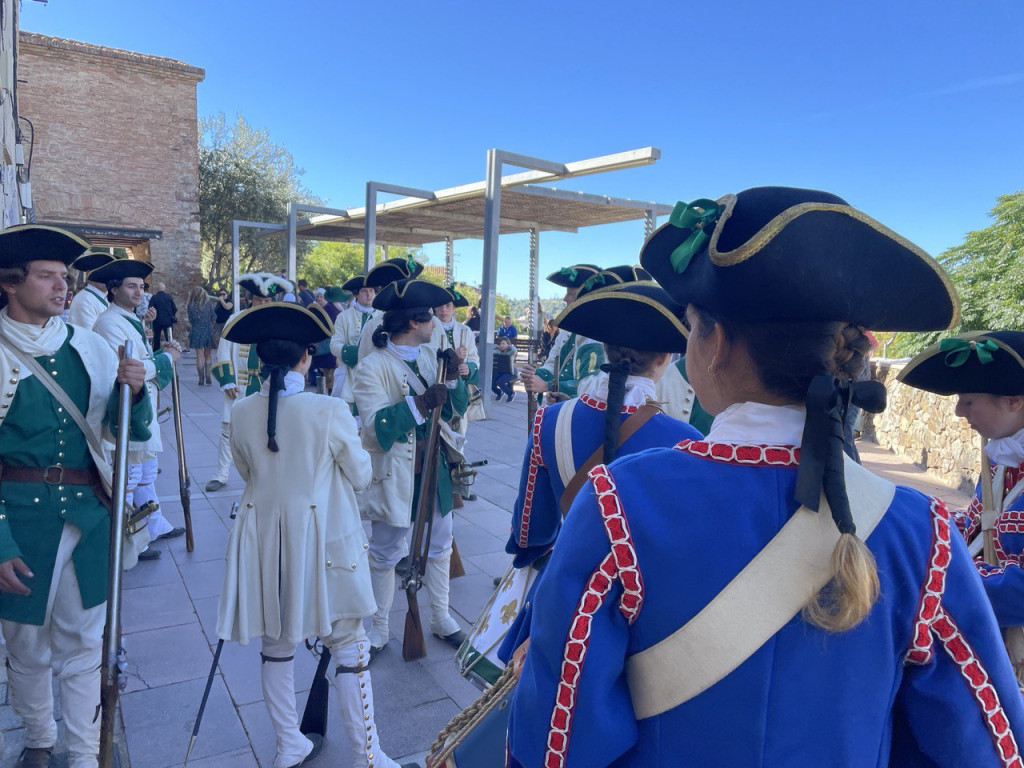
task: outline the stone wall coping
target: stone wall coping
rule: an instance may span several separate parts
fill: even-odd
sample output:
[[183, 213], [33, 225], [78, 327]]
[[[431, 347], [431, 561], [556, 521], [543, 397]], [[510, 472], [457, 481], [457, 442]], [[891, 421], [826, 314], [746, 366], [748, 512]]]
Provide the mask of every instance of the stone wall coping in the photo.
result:
[[190, 75], [201, 81], [205, 79], [205, 70], [177, 60], [92, 44], [25, 31], [19, 31], [19, 44], [26, 44], [119, 60], [133, 63], [153, 66]]

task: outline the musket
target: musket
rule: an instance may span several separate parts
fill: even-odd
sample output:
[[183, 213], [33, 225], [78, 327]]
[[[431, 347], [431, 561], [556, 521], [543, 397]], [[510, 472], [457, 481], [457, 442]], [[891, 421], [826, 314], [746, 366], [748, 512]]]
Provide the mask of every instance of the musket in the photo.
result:
[[[432, 527], [434, 498], [436, 494], [437, 476], [439, 460], [440, 430], [442, 404], [431, 412], [420, 478], [419, 495], [409, 556], [410, 560], [410, 573], [401, 586], [406, 593], [408, 605], [403, 642], [403, 660], [409, 661], [425, 657], [426, 652], [419, 610], [417, 594], [423, 583]], [[437, 383], [444, 383], [447, 371], [446, 360], [439, 351]]]
[[[128, 680], [121, 674], [126, 670], [121, 645], [121, 607], [123, 550], [128, 470], [128, 454], [130, 431], [132, 396], [130, 385], [122, 382], [118, 389], [118, 432], [115, 445], [112, 487], [112, 505], [110, 529], [110, 555], [108, 565], [108, 591], [103, 641], [103, 654], [101, 663], [100, 736], [99, 765], [103, 768], [114, 768], [114, 734], [115, 716], [119, 693]], [[132, 340], [125, 340], [121, 359], [132, 357]]]
[[[527, 391], [527, 437], [531, 435], [538, 405], [538, 397], [543, 396]], [[532, 345], [527, 352], [527, 363], [532, 369], [536, 370], [534, 366], [535, 359]]]
[[985, 449], [988, 440], [983, 435], [980, 439], [981, 445], [981, 477], [980, 481], [982, 506], [981, 515], [981, 522], [983, 545], [982, 549], [984, 562], [991, 565], [999, 565], [994, 546], [994, 536], [995, 522], [1000, 511], [995, 508], [994, 498], [993, 479], [989, 470], [990, 464]]
[[[190, 553], [194, 551], [194, 534], [191, 516], [190, 499], [190, 480], [187, 468], [182, 427], [179, 382], [176, 364], [174, 365], [171, 383], [172, 406], [178, 459], [179, 493], [184, 518], [185, 528], [186, 551]], [[168, 327], [168, 332], [171, 342], [173, 342], [173, 331]]]

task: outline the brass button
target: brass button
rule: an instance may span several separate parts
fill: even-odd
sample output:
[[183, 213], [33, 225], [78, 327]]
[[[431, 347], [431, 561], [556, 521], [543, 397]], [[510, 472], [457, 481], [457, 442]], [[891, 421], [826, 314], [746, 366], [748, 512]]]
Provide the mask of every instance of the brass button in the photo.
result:
[[83, 492], [76, 492], [76, 498], [82, 498], [83, 496]]
[[58, 489], [59, 491], [63, 491], [64, 490], [64, 486], [62, 485], [58, 485]]
[[6, 519], [6, 515], [2, 513], [0, 513], [0, 520], [2, 520]]
[[21, 373], [20, 372], [20, 370], [18, 367], [14, 367], [12, 370], [12, 373], [17, 374]]
[[67, 497], [62, 496], [60, 499], [60, 500], [62, 503], [66, 503], [68, 501]]
[[11, 384], [16, 384], [18, 383], [18, 379], [13, 377], [9, 380]]
[[[58, 407], [57, 412], [59, 413], [63, 413], [64, 410], [63, 407]], [[66, 424], [66, 418], [64, 421], [65, 421]]]
[[33, 500], [34, 503], [39, 503], [40, 499], [37, 497], [36, 496]]
[[64, 453], [63, 452], [59, 452], [58, 454], [58, 458], [62, 458], [64, 457]]
[[5, 393], [5, 394], [7, 398], [11, 398], [14, 396], [14, 392], [7, 392], [9, 393]]
[[363, 545], [363, 549], [365, 550], [368, 549], [369, 545], [368, 543], [364, 543]]
[[58, 376], [58, 371], [51, 371], [51, 373], [54, 377]]
[[55, 364], [56, 361], [55, 358], [51, 357], [49, 361], [51, 365], [52, 364]]
[[326, 567], [330, 568], [332, 566], [332, 562], [331, 560], [327, 560], [326, 563]]

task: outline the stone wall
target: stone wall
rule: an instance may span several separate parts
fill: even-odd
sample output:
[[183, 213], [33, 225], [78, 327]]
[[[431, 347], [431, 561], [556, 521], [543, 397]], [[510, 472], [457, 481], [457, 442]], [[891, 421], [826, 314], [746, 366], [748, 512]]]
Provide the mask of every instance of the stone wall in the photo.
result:
[[972, 491], [980, 470], [980, 445], [978, 436], [965, 421], [955, 415], [956, 397], [942, 397], [904, 385], [896, 381], [896, 377], [906, 361], [877, 359], [871, 362], [873, 377], [885, 384], [888, 394], [888, 405], [883, 413], [875, 415], [865, 414], [863, 432], [865, 436], [902, 457], [925, 468], [938, 479], [966, 491]]
[[[134, 244], [133, 257], [150, 259], [155, 268], [153, 282], [164, 281], [183, 307], [187, 289], [200, 281], [200, 255], [196, 89], [205, 71], [177, 61], [30, 33], [21, 32], [19, 52], [19, 113], [33, 122], [35, 138], [30, 175], [37, 221], [86, 225], [99, 228], [160, 231], [160, 238]], [[103, 245], [126, 245], [110, 241]]]

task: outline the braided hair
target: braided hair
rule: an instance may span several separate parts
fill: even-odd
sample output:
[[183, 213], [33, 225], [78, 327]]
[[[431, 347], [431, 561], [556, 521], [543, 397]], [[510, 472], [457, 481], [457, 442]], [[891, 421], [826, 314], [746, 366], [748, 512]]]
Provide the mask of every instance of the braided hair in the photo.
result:
[[601, 369], [609, 374], [609, 380], [604, 429], [603, 463], [608, 464], [616, 458], [618, 448], [621, 422], [621, 413], [624, 402], [627, 378], [631, 375], [643, 375], [649, 372], [657, 359], [662, 353], [636, 350], [631, 348], [607, 344], [604, 345], [607, 363]]
[[287, 373], [297, 365], [307, 350], [305, 345], [292, 341], [280, 339], [269, 339], [256, 344], [257, 353], [264, 366], [261, 370], [261, 378], [270, 380], [267, 430], [269, 450], [276, 453], [279, 449], [276, 439], [277, 411], [280, 391], [285, 388], [284, 380]]
[[384, 313], [381, 324], [374, 331], [372, 337], [373, 345], [377, 348], [386, 348], [389, 338], [393, 335], [403, 333], [409, 330], [411, 321], [422, 322], [428, 321], [432, 316], [430, 308], [409, 308], [405, 309], [388, 310]]

